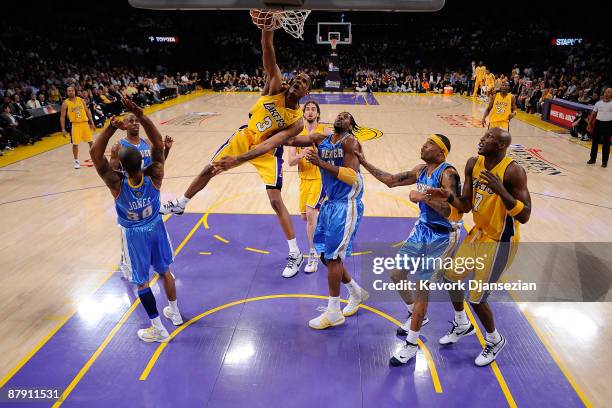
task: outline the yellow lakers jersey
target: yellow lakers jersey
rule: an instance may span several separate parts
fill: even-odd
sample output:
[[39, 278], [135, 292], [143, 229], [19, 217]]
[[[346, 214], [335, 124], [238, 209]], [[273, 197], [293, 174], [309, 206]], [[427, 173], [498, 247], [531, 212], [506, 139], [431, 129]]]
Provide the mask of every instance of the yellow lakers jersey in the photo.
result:
[[[308, 179], [312, 180], [321, 178], [321, 176], [319, 168], [306, 160], [305, 158], [301, 158], [298, 164], [298, 170], [300, 179]], [[318, 124], [312, 133], [316, 133], [325, 134], [325, 125], [321, 124]], [[305, 136], [309, 134], [305, 124], [304, 128], [300, 134], [300, 136]], [[297, 153], [299, 154], [304, 148], [297, 147]]]
[[87, 117], [85, 105], [83, 101], [80, 97], [76, 97], [74, 102], [69, 99], [66, 99], [67, 109], [67, 114], [69, 119], [71, 123], [88, 122], [88, 117]]
[[250, 137], [253, 144], [258, 144], [265, 140], [273, 134], [282, 129], [289, 126], [301, 118], [303, 114], [301, 108], [296, 109], [292, 109], [285, 107], [285, 93], [281, 93], [276, 95], [261, 96], [251, 108], [249, 112], [249, 121], [246, 129], [242, 130]]
[[[481, 176], [481, 172], [485, 169], [484, 163], [485, 159], [483, 155], [479, 155], [472, 172], [473, 184], [472, 210], [475, 227], [481, 230], [490, 238], [497, 241], [502, 241], [506, 242], [518, 240], [519, 230], [519, 223], [514, 218], [510, 216], [500, 196], [492, 192]], [[509, 157], [504, 157], [490, 172], [498, 176], [503, 182], [505, 172], [507, 168], [514, 160]]]
[[481, 66], [476, 68], [476, 78], [480, 80], [484, 77], [486, 72], [486, 68], [485, 66]]
[[512, 101], [512, 94], [508, 93], [505, 97], [500, 94], [502, 93], [497, 93], [494, 98], [493, 105], [490, 117], [490, 123], [499, 122], [508, 122], [511, 111]]

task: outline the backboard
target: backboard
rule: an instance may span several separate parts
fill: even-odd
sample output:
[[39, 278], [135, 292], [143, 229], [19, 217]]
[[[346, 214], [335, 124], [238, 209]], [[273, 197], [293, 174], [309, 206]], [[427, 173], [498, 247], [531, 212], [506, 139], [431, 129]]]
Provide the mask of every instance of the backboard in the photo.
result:
[[438, 11], [444, 6], [445, 0], [128, 0], [132, 6], [138, 8], [175, 10], [179, 9], [186, 10], [212, 10], [217, 9], [222, 10], [273, 9], [294, 9], [359, 11], [386, 11], [417, 12]]

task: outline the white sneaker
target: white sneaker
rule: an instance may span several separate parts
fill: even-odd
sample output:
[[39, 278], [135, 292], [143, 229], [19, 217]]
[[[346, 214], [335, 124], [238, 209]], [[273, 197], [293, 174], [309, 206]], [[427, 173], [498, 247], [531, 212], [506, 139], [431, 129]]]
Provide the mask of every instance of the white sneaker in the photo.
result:
[[79, 160], [75, 160], [74, 163], [74, 169], [80, 169], [80, 164]]
[[360, 304], [366, 301], [369, 297], [369, 293], [364, 289], [360, 287], [360, 297], [355, 297], [350, 294], [347, 306], [343, 309], [342, 314], [346, 317], [354, 315], [358, 309]]
[[183, 324], [183, 319], [180, 313], [176, 313], [171, 310], [170, 306], [166, 306], [163, 310], [163, 313], [166, 318], [170, 319], [175, 326], [179, 326]]
[[317, 271], [318, 267], [318, 258], [316, 254], [311, 253], [306, 266], [305, 267], [304, 272], [309, 273], [313, 273]]
[[161, 330], [151, 325], [148, 329], [142, 329], [138, 330], [137, 334], [140, 339], [145, 342], [158, 342], [162, 343], [169, 342], [170, 338], [169, 334], [166, 329]]
[[455, 343], [461, 338], [466, 336], [475, 334], [475, 330], [474, 326], [470, 323], [464, 325], [460, 325], [453, 321], [451, 321], [452, 327], [450, 331], [439, 340], [439, 343], [443, 345], [447, 345]]
[[181, 206], [179, 203], [178, 199], [173, 199], [175, 200], [170, 200], [160, 206], [160, 208], [159, 213], [163, 215], [172, 214], [170, 213], [177, 215], [181, 215], [185, 212], [185, 207]]
[[493, 362], [496, 358], [498, 353], [505, 347], [506, 343], [506, 339], [500, 333], [500, 339], [497, 343], [493, 343], [485, 340], [485, 345], [482, 351], [475, 360], [475, 364], [480, 367], [488, 365]]
[[[408, 318], [404, 324], [402, 326], [397, 328], [396, 333], [399, 336], [405, 336], [407, 335], [410, 328], [412, 316], [412, 312], [408, 312]], [[422, 323], [421, 327], [425, 326], [429, 321], [429, 320], [427, 316], [425, 316]]]
[[281, 275], [286, 278], [290, 278], [296, 275], [299, 271], [303, 262], [304, 258], [301, 253], [294, 254], [290, 253], [287, 258], [287, 263]]
[[394, 353], [389, 362], [393, 366], [398, 366], [406, 364], [410, 360], [415, 357], [418, 350], [418, 345], [406, 341], [403, 347], [395, 353]]
[[341, 312], [339, 311], [332, 313], [328, 312], [327, 308], [321, 308], [318, 310], [323, 310], [323, 313], [317, 317], [309, 321], [309, 325], [312, 329], [321, 330], [325, 329], [329, 327], [341, 325], [345, 322], [345, 318]]

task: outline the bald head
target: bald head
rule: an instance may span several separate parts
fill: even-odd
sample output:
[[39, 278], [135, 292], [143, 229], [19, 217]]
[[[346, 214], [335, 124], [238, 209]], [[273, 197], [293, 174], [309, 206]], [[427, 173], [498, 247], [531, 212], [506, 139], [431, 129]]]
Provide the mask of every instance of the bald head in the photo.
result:
[[501, 155], [505, 155], [507, 150], [511, 143], [511, 136], [509, 132], [503, 129], [496, 127], [487, 130], [485, 134], [482, 136], [478, 145], [478, 154], [487, 157], [491, 157]]
[[499, 128], [492, 128], [491, 131], [500, 146], [504, 146], [507, 148], [511, 143], [511, 136], [509, 132], [503, 129]]

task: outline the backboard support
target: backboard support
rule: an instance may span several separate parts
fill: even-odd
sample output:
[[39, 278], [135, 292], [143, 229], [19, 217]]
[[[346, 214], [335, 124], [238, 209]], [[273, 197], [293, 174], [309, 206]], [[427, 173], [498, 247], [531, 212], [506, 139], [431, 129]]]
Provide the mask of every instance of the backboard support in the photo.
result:
[[440, 10], [445, 5], [445, 0], [128, 0], [133, 7], [139, 8], [163, 10], [232, 10], [265, 9], [277, 9], [281, 10], [302, 9], [336, 11], [386, 11], [409, 12], [431, 12]]
[[324, 45], [331, 45], [331, 39], [334, 38], [338, 40], [337, 45], [349, 45], [352, 43], [351, 22], [317, 22], [317, 44]]

